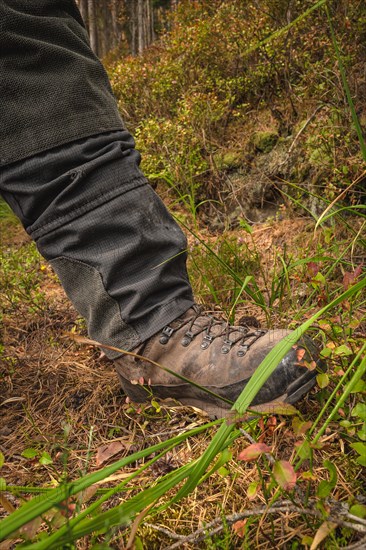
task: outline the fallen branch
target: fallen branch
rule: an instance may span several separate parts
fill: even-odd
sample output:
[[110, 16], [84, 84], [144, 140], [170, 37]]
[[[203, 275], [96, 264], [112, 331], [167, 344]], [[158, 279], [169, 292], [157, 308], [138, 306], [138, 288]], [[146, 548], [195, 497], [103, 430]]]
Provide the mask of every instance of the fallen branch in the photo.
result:
[[[145, 525], [166, 535], [177, 542], [165, 547], [164, 550], [173, 550], [177, 548], [181, 548], [182, 544], [202, 541], [207, 537], [211, 537], [221, 532], [226, 526], [249, 517], [265, 514], [294, 513], [305, 514], [320, 519], [324, 519], [319, 511], [315, 507], [316, 501], [309, 503], [315, 508], [304, 508], [286, 500], [277, 503], [270, 507], [264, 506], [225, 516], [216, 518], [187, 536], [180, 535], [160, 526], [147, 523]], [[334, 502], [334, 513], [331, 512], [326, 519], [337, 524], [338, 526], [350, 528], [359, 533], [366, 534], [366, 520], [348, 513], [348, 509], [340, 512], [339, 507], [339, 502]], [[348, 547], [347, 550], [356, 550], [364, 548], [365, 537], [362, 540]]]

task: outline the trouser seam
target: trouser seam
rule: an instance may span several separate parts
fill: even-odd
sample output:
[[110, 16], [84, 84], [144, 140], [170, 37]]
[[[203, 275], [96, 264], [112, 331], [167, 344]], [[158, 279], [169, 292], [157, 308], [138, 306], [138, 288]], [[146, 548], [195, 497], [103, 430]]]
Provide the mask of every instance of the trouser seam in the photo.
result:
[[[28, 234], [35, 240], [60, 227], [66, 223], [68, 223], [89, 212], [101, 204], [105, 204], [117, 197], [125, 194], [137, 188], [148, 184], [147, 179], [143, 176], [139, 176], [125, 182], [119, 181], [117, 186], [107, 192], [103, 191], [88, 201], [76, 208], [70, 213], [67, 215], [58, 216], [34, 229], [34, 225], [27, 228]], [[128, 183], [130, 184], [135, 183], [137, 184], [125, 190], [121, 189], [121, 183]]]

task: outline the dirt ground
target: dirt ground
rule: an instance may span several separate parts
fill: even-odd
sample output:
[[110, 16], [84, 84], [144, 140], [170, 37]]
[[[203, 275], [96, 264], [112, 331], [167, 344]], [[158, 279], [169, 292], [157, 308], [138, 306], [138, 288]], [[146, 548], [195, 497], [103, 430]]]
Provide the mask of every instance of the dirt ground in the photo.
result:
[[[85, 327], [57, 282], [49, 266], [40, 259], [38, 268], [41, 281], [39, 291], [46, 299], [40, 308], [31, 310], [29, 303], [19, 304], [15, 311], [4, 311], [2, 322], [4, 352], [0, 372], [2, 386], [0, 404], [1, 421], [0, 430], [0, 449], [6, 458], [1, 473], [7, 484], [22, 487], [52, 487], [60, 482], [97, 469], [111, 461], [173, 436], [181, 430], [186, 430], [207, 422], [207, 416], [200, 411], [182, 407], [162, 406], [160, 411], [151, 406], [139, 407], [127, 403], [112, 364], [95, 347], [75, 344], [65, 333], [73, 331], [86, 335]], [[306, 221], [298, 219], [269, 229], [265, 224], [257, 230], [256, 241], [270, 262], [274, 247], [281, 247], [285, 243], [295, 246], [300, 234], [309, 234]], [[193, 516], [181, 511], [184, 521], [178, 519], [177, 513], [167, 521], [173, 530], [180, 526], [194, 530], [199, 524], [216, 516], [218, 509], [217, 490], [213, 484], [205, 496], [204, 507], [196, 494], [190, 505], [196, 510]], [[201, 452], [207, 443], [209, 435], [205, 435], [192, 446], [185, 446], [157, 465], [150, 475], [154, 478]], [[269, 439], [283, 456], [289, 458], [294, 438], [286, 420], [281, 420], [275, 431], [263, 428]], [[18, 225], [6, 237], [6, 246], [20, 250], [28, 241], [28, 237]], [[301, 412], [309, 419], [321, 409], [314, 390], [300, 405]], [[246, 498], [245, 493], [252, 475], [257, 475], [252, 468], [241, 469], [240, 474], [246, 481], [230, 506], [230, 511], [235, 511], [238, 500]], [[341, 452], [342, 446], [337, 433], [328, 433], [333, 452]], [[239, 314], [261, 315], [257, 309], [244, 305]], [[19, 496], [9, 495], [9, 502], [16, 508], [22, 500]], [[264, 538], [257, 548], [274, 547]], [[114, 442], [118, 442], [117, 450], [113, 455], [110, 446]], [[150, 548], [166, 548], [156, 541]]]

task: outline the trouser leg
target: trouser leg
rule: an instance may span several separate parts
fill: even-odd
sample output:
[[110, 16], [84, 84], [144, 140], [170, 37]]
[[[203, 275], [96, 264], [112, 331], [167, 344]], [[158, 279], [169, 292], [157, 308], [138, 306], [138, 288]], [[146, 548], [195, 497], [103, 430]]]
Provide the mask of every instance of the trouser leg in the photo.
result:
[[[138, 168], [139, 154], [134, 148], [133, 139], [127, 131], [117, 131], [87, 138], [39, 154], [3, 168], [0, 180], [0, 191], [22, 222], [29, 235], [36, 241], [39, 251], [51, 264], [58, 275], [66, 292], [80, 314], [86, 318], [89, 335], [102, 343], [130, 350], [157, 332], [189, 308], [194, 301], [186, 270], [186, 240], [182, 232]], [[119, 354], [109, 352], [111, 358]]]

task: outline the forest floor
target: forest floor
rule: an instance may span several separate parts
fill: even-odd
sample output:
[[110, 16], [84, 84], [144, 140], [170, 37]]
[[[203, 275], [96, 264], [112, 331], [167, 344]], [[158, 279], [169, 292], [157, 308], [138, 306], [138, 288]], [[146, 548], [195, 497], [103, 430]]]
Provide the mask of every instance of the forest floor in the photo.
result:
[[[53, 487], [59, 483], [98, 469], [111, 461], [208, 421], [204, 412], [181, 406], [136, 406], [126, 401], [112, 364], [95, 347], [76, 344], [64, 334], [71, 331], [86, 334], [84, 323], [70, 304], [51, 269], [36, 252], [34, 245], [19, 225], [0, 222], [2, 234], [3, 274], [7, 279], [1, 295], [4, 336], [2, 358], [0, 449], [6, 459], [0, 473], [7, 485], [29, 488], [7, 493], [7, 506], [17, 508], [36, 488]], [[246, 432], [233, 446], [234, 462], [211, 477], [190, 496], [141, 526], [139, 532], [144, 548], [309, 548], [321, 524], [317, 507], [309, 502], [306, 514], [298, 512], [303, 490], [279, 501], [282, 506], [278, 512], [263, 515], [267, 505], [264, 493], [258, 489], [250, 491], [254, 481], [260, 481], [261, 475], [256, 462], [246, 463], [234, 460], [238, 452], [250, 442], [252, 436], [270, 446], [276, 456], [289, 460], [294, 456], [296, 436], [293, 427], [293, 418], [269, 416], [259, 423], [252, 435]], [[346, 441], [335, 423], [330, 425], [313, 460], [311, 477], [326, 480], [329, 473], [324, 465], [328, 459], [335, 465], [338, 483], [326, 503], [329, 511], [345, 502], [365, 502], [366, 496], [361, 469], [349, 455]], [[312, 225], [306, 217], [280, 220], [274, 224], [258, 224], [250, 237], [262, 252], [261, 267], [269, 270], [274, 248], [286, 246], [289, 254], [298, 251], [299, 243], [311, 238]], [[211, 432], [207, 431], [173, 450], [167, 458], [159, 460], [140, 480], [141, 487], [147, 486], [161, 475], [200, 455], [208, 444]], [[343, 518], [337, 525], [323, 527], [324, 536], [332, 533], [328, 548], [347, 547], [356, 549], [364, 534], [349, 527]], [[326, 390], [317, 387], [297, 406], [303, 418], [312, 423], [327, 398]], [[236, 309], [236, 316], [257, 315], [265, 326], [265, 316], [247, 301]], [[296, 311], [283, 308], [272, 319], [274, 325], [288, 323]], [[117, 532], [109, 543], [112, 548], [123, 548], [128, 538], [126, 532]], [[236, 230], [225, 236], [231, 243], [249, 239], [247, 232]], [[133, 464], [104, 483], [105, 487], [137, 468], [138, 464]], [[189, 270], [195, 287], [199, 286], [200, 272], [194, 261]], [[233, 515], [254, 509], [254, 515], [234, 522]], [[90, 539], [82, 539], [77, 548], [91, 548]], [[220, 237], [206, 233], [207, 242], [220, 242]], [[210, 301], [201, 284], [200, 299], [206, 303]], [[206, 525], [205, 541], [195, 532]], [[300, 472], [308, 472], [309, 464], [306, 460]], [[0, 548], [13, 548], [12, 543], [6, 542]], [[191, 248], [195, 246], [195, 239], [189, 235]], [[219, 275], [211, 271], [212, 281]], [[357, 330], [366, 332], [362, 323]], [[305, 491], [305, 475], [302, 485]], [[308, 490], [314, 496], [309, 484]]]

